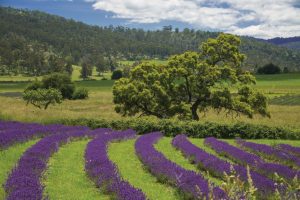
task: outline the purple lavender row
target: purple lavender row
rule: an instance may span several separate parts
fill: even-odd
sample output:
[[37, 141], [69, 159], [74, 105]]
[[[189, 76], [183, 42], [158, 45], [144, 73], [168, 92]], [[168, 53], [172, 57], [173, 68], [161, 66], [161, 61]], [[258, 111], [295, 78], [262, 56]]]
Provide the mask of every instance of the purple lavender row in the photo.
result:
[[[173, 146], [180, 150], [186, 157], [192, 158], [195, 163], [201, 168], [208, 171], [212, 174], [218, 177], [223, 178], [225, 173], [230, 174], [231, 168], [231, 164], [213, 155], [206, 152], [200, 148], [196, 146], [189, 141], [185, 135], [177, 135], [172, 141]], [[275, 183], [271, 180], [251, 170], [250, 173], [252, 179], [255, 187], [257, 188], [260, 195], [266, 197], [270, 195], [271, 193], [275, 191]], [[247, 170], [242, 166], [236, 165], [232, 165], [233, 168], [243, 181], [247, 182], [248, 178], [247, 174]]]
[[178, 187], [178, 188], [183, 194], [195, 199], [202, 198], [208, 199], [210, 192], [213, 192], [214, 199], [228, 199], [228, 198], [224, 191], [217, 187], [213, 187], [213, 191], [210, 191], [208, 183], [201, 175], [196, 173], [196, 172], [184, 169], [181, 167], [165, 158], [164, 155], [156, 150], [153, 145], [162, 137], [162, 134], [158, 132], [147, 134], [142, 136], [136, 141], [135, 146], [136, 152], [139, 157], [143, 163], [148, 168], [150, 172], [154, 175], [160, 180], [167, 180], [167, 182]]
[[282, 151], [282, 150], [274, 148], [268, 145], [263, 144], [259, 144], [251, 142], [247, 142], [247, 141], [241, 139], [237, 139], [236, 142], [243, 148], [248, 149], [256, 154], [262, 154], [267, 157], [271, 157], [276, 159], [277, 161], [282, 162], [290, 162], [295, 165], [299, 167], [300, 165], [300, 158], [299, 158], [296, 156], [287, 152]]
[[275, 173], [289, 180], [291, 180], [297, 175], [299, 178], [300, 173], [286, 166], [278, 164], [265, 162], [259, 157], [258, 156], [244, 151], [225, 142], [217, 140], [216, 138], [210, 137], [205, 139], [205, 144], [209, 145], [210, 146], [218, 153], [222, 155], [224, 155], [236, 161], [242, 165], [248, 165], [259, 172], [268, 176], [273, 177]]
[[[0, 133], [0, 150], [3, 149], [7, 148], [12, 145], [18, 143], [25, 142], [31, 139], [38, 137], [42, 137], [51, 135], [63, 132], [67, 132], [75, 130], [81, 131], [85, 131], [90, 130], [86, 127], [80, 126], [76, 126], [52, 125], [28, 124], [26, 124], [15, 122], [10, 122], [12, 123], [6, 122], [2, 122], [3, 126], [8, 124], [10, 126], [5, 126], [2, 133]], [[11, 126], [11, 128], [8, 127]]]
[[26, 151], [22, 156], [18, 162], [18, 165], [13, 169], [11, 174], [9, 175], [5, 185], [5, 190], [7, 194], [7, 200], [39, 200], [43, 199], [43, 187], [40, 181], [42, 174], [47, 166], [47, 162], [52, 154], [57, 151], [60, 145], [68, 142], [72, 138], [84, 137], [87, 136], [87, 132], [79, 130], [78, 131], [75, 127], [72, 132], [70, 129], [68, 133], [60, 133], [46, 137], [42, 139]]
[[283, 150], [290, 153], [295, 154], [300, 157], [300, 147], [296, 147], [286, 144], [280, 144], [275, 147], [277, 148]]
[[103, 188], [108, 193], [116, 196], [116, 199], [123, 200], [142, 200], [146, 199], [146, 198], [142, 191], [133, 187], [127, 182], [121, 179], [116, 166], [112, 163], [108, 157], [107, 152], [107, 147], [110, 142], [117, 140], [121, 140], [129, 138], [133, 138], [136, 136], [134, 130], [126, 130], [128, 131], [117, 132], [113, 132], [109, 134], [103, 134], [95, 139], [88, 143], [85, 154], [85, 159], [86, 163], [85, 165], [85, 169], [88, 175], [95, 183], [99, 187]]

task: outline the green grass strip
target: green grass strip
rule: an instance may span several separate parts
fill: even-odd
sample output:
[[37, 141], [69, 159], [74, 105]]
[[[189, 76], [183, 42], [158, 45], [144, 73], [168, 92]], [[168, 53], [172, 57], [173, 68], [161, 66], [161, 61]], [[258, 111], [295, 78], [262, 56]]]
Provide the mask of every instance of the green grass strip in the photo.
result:
[[65, 145], [61, 147], [58, 152], [53, 155], [50, 159], [48, 163], [48, 169], [45, 173], [45, 177], [44, 183], [45, 187], [44, 194], [50, 198], [48, 199], [61, 200], [89, 200], [87, 199], [94, 200], [99, 199], [103, 200], [110, 199], [109, 196], [102, 193], [87, 176], [84, 170], [84, 163], [85, 165], [84, 156], [85, 148], [89, 140], [82, 140], [78, 141], [74, 141]]
[[146, 195], [149, 199], [156, 200], [174, 200], [179, 199], [175, 189], [166, 185], [157, 182], [157, 179], [148, 172], [147, 171], [136, 155], [134, 147], [135, 140], [129, 140], [116, 143], [112, 143], [109, 145], [108, 152], [109, 158], [117, 165], [120, 175], [127, 181], [135, 187], [141, 189]]
[[0, 199], [5, 199], [5, 192], [3, 186], [10, 172], [14, 167], [15, 166], [22, 155], [26, 150], [38, 141], [39, 140], [33, 140], [28, 142], [20, 144], [17, 144], [5, 150], [1, 151], [0, 152]]
[[203, 171], [200, 171], [196, 166], [196, 165], [190, 163], [188, 159], [186, 159], [182, 153], [178, 150], [172, 146], [171, 142], [173, 138], [165, 137], [163, 137], [163, 138], [159, 140], [157, 144], [155, 144], [155, 148], [162, 153], [163, 153], [166, 158], [175, 163], [188, 170], [191, 170], [196, 172], [200, 172], [205, 178], [218, 185], [221, 184], [221, 180], [210, 176], [207, 176], [207, 172]]

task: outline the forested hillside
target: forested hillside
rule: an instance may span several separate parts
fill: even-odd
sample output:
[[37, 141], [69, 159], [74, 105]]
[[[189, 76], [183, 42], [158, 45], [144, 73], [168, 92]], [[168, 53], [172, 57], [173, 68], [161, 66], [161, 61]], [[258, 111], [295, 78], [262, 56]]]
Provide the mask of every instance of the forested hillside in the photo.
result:
[[[198, 31], [191, 29], [186, 29], [180, 31], [171, 27], [165, 27], [164, 29], [155, 31], [147, 31], [140, 29], [131, 29], [124, 27], [103, 27], [93, 26], [56, 16], [37, 11], [22, 10], [10, 8], [0, 7], [0, 48], [1, 64], [9, 67], [22, 65], [22, 67], [26, 66], [23, 58], [27, 58], [32, 55], [40, 53], [45, 57], [53, 56], [56, 63], [61, 61], [58, 60], [67, 56], [71, 57], [73, 63], [79, 63], [82, 58], [88, 56], [94, 62], [99, 55], [120, 59], [133, 60], [152, 58], [165, 58], [172, 54], [181, 53], [188, 50], [198, 50], [199, 44], [211, 37], [216, 37], [219, 33], [213, 32]], [[256, 67], [272, 62], [282, 68], [288, 67], [290, 71], [300, 71], [300, 52], [288, 49], [247, 37], [242, 37], [242, 44], [241, 51], [246, 54], [248, 58], [245, 64], [245, 67], [252, 70]], [[38, 56], [34, 63], [40, 63], [40, 67], [45, 67]], [[47, 62], [46, 66], [51, 67], [51, 63]]]
[[288, 48], [300, 50], [300, 38], [299, 36], [297, 37], [281, 38], [275, 38], [267, 40], [267, 42], [278, 45], [283, 46]]

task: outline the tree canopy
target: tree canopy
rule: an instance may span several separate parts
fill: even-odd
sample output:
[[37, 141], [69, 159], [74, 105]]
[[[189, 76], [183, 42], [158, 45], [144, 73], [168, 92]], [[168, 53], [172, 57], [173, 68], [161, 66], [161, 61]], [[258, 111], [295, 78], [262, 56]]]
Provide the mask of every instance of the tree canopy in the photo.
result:
[[62, 102], [62, 96], [60, 91], [56, 89], [52, 88], [48, 89], [44, 89], [30, 90], [25, 91], [23, 95], [23, 99], [29, 104], [29, 103], [41, 109], [43, 108], [46, 110], [50, 104], [51, 105], [59, 104]]
[[257, 73], [260, 74], [280, 74], [281, 72], [281, 70], [279, 66], [272, 64], [274, 63], [271, 63], [267, 64], [262, 67], [258, 68]]
[[180, 117], [178, 118], [199, 120], [199, 112], [205, 112], [209, 109], [214, 109], [219, 112], [224, 111], [229, 114], [243, 114], [251, 118], [256, 113], [261, 114], [263, 116], [269, 116], [267, 109], [267, 98], [261, 93], [254, 90], [250, 85], [255, 83], [255, 77], [248, 72], [242, 70], [241, 66], [245, 59], [245, 55], [239, 52], [239, 47], [241, 42], [239, 38], [235, 36], [227, 34], [221, 34], [215, 39], [209, 39], [201, 45], [200, 52], [195, 52], [189, 51], [179, 55], [172, 56], [166, 65], [159, 65], [148, 63], [143, 63], [135, 67], [131, 72], [128, 78], [123, 78], [115, 82], [113, 89], [115, 107], [115, 111], [125, 116], [142, 115], [152, 115], [161, 118]]

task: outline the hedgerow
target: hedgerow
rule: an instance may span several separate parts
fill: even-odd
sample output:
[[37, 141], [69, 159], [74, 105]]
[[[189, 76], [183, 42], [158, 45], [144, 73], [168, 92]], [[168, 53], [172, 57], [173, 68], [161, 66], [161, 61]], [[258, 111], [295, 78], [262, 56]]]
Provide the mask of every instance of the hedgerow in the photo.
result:
[[174, 137], [179, 134], [185, 133], [188, 137], [199, 138], [212, 137], [228, 139], [230, 138], [257, 139], [285, 139], [296, 140], [300, 139], [300, 130], [282, 127], [272, 127], [264, 125], [258, 125], [240, 122], [233, 124], [225, 124], [209, 122], [183, 121], [168, 119], [158, 120], [160, 119], [149, 118], [128, 118], [108, 120], [106, 119], [88, 119], [84, 118], [74, 119], [59, 119], [47, 123], [58, 123], [68, 125], [78, 125], [87, 126], [93, 129], [98, 128], [111, 128], [117, 130], [125, 130], [130, 128], [135, 130], [138, 134], [142, 134], [157, 131], [161, 131], [166, 136]]

